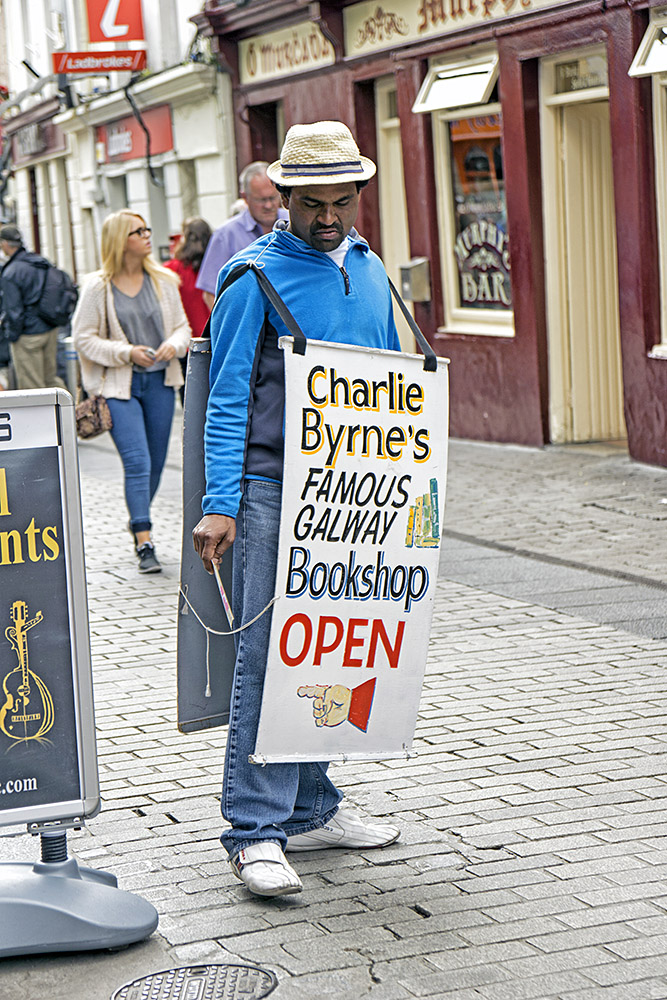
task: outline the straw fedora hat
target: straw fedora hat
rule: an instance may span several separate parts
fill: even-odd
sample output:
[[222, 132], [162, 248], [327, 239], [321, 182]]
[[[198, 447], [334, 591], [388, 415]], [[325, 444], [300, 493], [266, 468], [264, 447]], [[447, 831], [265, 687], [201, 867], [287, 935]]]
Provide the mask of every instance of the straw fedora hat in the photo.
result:
[[287, 132], [279, 160], [269, 165], [266, 175], [277, 185], [285, 186], [331, 184], [368, 180], [376, 173], [376, 166], [369, 158], [362, 156], [349, 129], [344, 123], [336, 121], [324, 121], [311, 124], [293, 125]]

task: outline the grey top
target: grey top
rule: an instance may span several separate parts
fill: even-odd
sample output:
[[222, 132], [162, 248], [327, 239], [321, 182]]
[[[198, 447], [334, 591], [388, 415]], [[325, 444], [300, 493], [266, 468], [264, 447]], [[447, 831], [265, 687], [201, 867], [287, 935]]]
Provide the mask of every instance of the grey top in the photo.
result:
[[[164, 338], [164, 330], [161, 309], [150, 277], [145, 273], [142, 285], [136, 296], [129, 296], [122, 292], [112, 283], [112, 289], [114, 306], [119, 323], [127, 339], [131, 344], [151, 347], [157, 351]], [[169, 362], [161, 361], [147, 368], [135, 364], [132, 369], [137, 372], [150, 372], [164, 370]]]

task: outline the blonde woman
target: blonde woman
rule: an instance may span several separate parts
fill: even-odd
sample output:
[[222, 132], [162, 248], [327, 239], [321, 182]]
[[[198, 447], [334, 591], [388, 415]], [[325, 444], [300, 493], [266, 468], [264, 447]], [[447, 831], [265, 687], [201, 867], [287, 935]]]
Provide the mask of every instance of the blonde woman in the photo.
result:
[[166, 457], [173, 414], [175, 391], [184, 382], [178, 359], [185, 355], [192, 334], [180, 298], [178, 277], [158, 264], [151, 255], [151, 230], [141, 216], [127, 209], [108, 216], [103, 225], [101, 239], [102, 268], [86, 280], [72, 323], [74, 341], [80, 360], [83, 386], [89, 395], [103, 395], [107, 400], [114, 424], [111, 434], [123, 464], [127, 507], [141, 574], [161, 572], [151, 537], [150, 505], [158, 487]]

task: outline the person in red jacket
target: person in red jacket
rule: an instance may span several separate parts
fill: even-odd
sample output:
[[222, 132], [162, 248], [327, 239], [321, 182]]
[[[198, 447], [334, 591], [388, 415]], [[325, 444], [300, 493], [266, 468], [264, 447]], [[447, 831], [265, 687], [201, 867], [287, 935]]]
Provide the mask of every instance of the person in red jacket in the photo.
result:
[[[208, 319], [210, 310], [205, 302], [203, 294], [195, 285], [199, 269], [212, 233], [210, 226], [204, 219], [196, 217], [184, 221], [183, 232], [174, 250], [173, 258], [165, 262], [164, 266], [176, 272], [181, 279], [180, 290], [183, 306], [192, 330], [192, 337], [200, 337]], [[186, 374], [187, 356], [181, 360], [184, 379]], [[180, 390], [182, 403], [184, 396], [184, 385]]]

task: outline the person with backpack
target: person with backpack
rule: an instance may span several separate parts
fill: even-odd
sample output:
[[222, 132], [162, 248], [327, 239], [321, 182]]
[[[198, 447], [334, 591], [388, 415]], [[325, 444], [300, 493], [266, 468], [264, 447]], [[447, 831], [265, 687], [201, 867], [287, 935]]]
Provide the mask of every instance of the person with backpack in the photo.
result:
[[140, 574], [161, 572], [151, 537], [150, 505], [158, 487], [167, 454], [175, 402], [175, 390], [184, 383], [179, 360], [186, 353], [192, 334], [181, 300], [178, 275], [159, 265], [152, 255], [151, 229], [140, 215], [126, 208], [108, 216], [103, 223], [101, 237], [102, 268], [86, 279], [72, 323], [73, 340], [79, 356], [83, 386], [88, 394], [105, 396], [113, 422], [111, 434], [124, 468], [125, 497], [130, 517], [128, 527], [133, 536]]
[[3, 310], [3, 334], [9, 341], [17, 389], [47, 388], [63, 385], [57, 376], [57, 351], [58, 327], [67, 323], [76, 303], [76, 292], [70, 278], [40, 255], [26, 250], [19, 229], [14, 225], [6, 224], [0, 227], [0, 250], [8, 258], [0, 271], [0, 288]]

